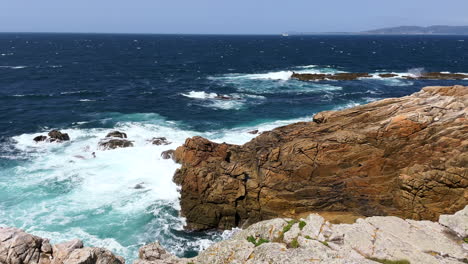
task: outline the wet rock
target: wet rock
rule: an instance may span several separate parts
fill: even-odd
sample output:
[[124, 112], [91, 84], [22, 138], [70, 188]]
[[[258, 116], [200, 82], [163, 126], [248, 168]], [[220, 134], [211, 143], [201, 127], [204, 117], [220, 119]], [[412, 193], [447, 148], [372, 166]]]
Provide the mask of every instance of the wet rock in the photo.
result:
[[52, 142], [56, 142], [69, 141], [70, 139], [69, 135], [67, 133], [63, 133], [57, 130], [53, 130], [49, 132], [48, 135], [50, 137], [50, 141]]
[[251, 131], [247, 132], [250, 134], [258, 134], [259, 130], [253, 130]]
[[427, 73], [423, 73], [419, 76], [405, 76], [406, 79], [422, 79], [445, 80], [459, 80], [468, 79], [468, 75], [464, 74], [451, 73], [431, 72]]
[[379, 74], [379, 77], [384, 78], [390, 78], [399, 76], [397, 74], [389, 73], [385, 73], [383, 74]]
[[294, 217], [310, 212], [340, 212], [366, 216], [381, 215], [393, 215], [407, 218], [437, 220], [439, 215], [453, 213], [463, 208], [468, 202], [468, 183], [466, 179], [468, 154], [466, 149], [468, 130], [467, 112], [468, 106], [468, 87], [454, 86], [450, 87], [426, 87], [413, 95], [400, 98], [391, 98], [344, 110], [323, 112], [316, 115], [313, 122], [300, 122], [265, 132], [242, 146], [215, 143], [200, 137], [188, 138], [184, 145], [175, 150], [175, 160], [183, 165], [174, 175], [174, 181], [181, 186], [181, 214], [187, 218], [187, 229], [227, 229], [237, 226], [247, 226], [259, 221], [276, 217]]
[[134, 189], [144, 189], [145, 188], [143, 184], [144, 183], [138, 183], [140, 184], [136, 184], [134, 187]]
[[111, 138], [113, 139], [104, 139], [99, 142], [99, 147], [104, 150], [114, 149], [121, 148], [133, 147], [133, 143], [131, 141], [124, 139], [117, 139]]
[[36, 142], [46, 141], [47, 140], [47, 136], [41, 135], [40, 136], [36, 136], [33, 140]]
[[171, 149], [172, 150], [167, 150], [162, 152], [161, 155], [162, 158], [165, 159], [174, 159], [175, 150]]
[[172, 143], [170, 142], [164, 137], [156, 137], [151, 140], [151, 141], [153, 145], [168, 145]]
[[105, 136], [108, 138], [110, 137], [119, 138], [123, 138], [121, 139], [127, 138], [127, 134], [123, 132], [118, 131], [114, 131], [109, 133]]

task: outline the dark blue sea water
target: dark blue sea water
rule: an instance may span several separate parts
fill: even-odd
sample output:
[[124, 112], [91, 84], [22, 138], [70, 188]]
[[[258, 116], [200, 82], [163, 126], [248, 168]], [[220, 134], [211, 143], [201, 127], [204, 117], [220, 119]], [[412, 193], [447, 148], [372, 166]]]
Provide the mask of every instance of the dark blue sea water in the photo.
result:
[[[131, 260], [136, 256], [137, 248], [145, 243], [158, 240], [176, 254], [190, 256], [221, 237], [220, 233], [193, 234], [182, 231], [184, 220], [178, 216], [178, 192], [171, 179], [177, 164], [160, 158], [161, 151], [179, 146], [188, 136], [201, 135], [218, 142], [243, 143], [254, 137], [248, 131], [255, 129], [266, 130], [299, 120], [308, 120], [317, 111], [343, 108], [384, 98], [408, 95], [427, 85], [468, 85], [468, 81], [405, 80], [400, 78], [380, 79], [377, 73], [416, 74], [427, 71], [468, 72], [468, 36], [243, 36], [56, 34], [0, 34], [0, 225], [19, 227], [57, 242], [77, 237], [89, 245], [107, 247]], [[292, 72], [326, 73], [347, 72], [369, 72], [376, 77], [354, 81], [302, 82], [290, 79]], [[104, 151], [97, 149], [98, 141], [113, 129], [124, 130], [135, 143], [135, 148]], [[70, 133], [72, 141], [62, 144], [34, 143], [31, 138], [54, 128]], [[173, 143], [168, 146], [153, 146], [146, 141], [156, 136], [165, 136]], [[77, 155], [88, 157], [93, 150], [97, 152], [97, 159], [79, 159]], [[235, 100], [218, 100], [216, 95], [227, 95]], [[141, 182], [145, 189], [131, 188]]]

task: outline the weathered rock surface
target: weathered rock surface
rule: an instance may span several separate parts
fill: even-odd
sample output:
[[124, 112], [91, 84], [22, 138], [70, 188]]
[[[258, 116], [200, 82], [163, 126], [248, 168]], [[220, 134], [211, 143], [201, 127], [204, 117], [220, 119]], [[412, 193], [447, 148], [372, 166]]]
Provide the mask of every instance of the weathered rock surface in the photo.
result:
[[[433, 264], [466, 263], [468, 256], [468, 250], [461, 238], [451, 235], [455, 231], [436, 222], [407, 220], [392, 216], [386, 217], [372, 217], [364, 219], [359, 219], [353, 224], [332, 224], [326, 221], [318, 214], [312, 214], [303, 219], [297, 220], [279, 218], [260, 222], [252, 225], [245, 230], [239, 232], [229, 239], [215, 244], [200, 253], [197, 257], [189, 259], [176, 257], [167, 253], [157, 242], [140, 248], [140, 258], [133, 264], [156, 264], [169, 263], [173, 264], [200, 263], [220, 264], [225, 263], [253, 263], [278, 264], [289, 263], [293, 264], [314, 263], [379, 263], [374, 260], [404, 260], [414, 264], [418, 263]], [[468, 212], [468, 206], [463, 212]]]
[[127, 134], [123, 132], [118, 131], [114, 131], [109, 133], [105, 136], [108, 138], [110, 137], [121, 138], [127, 138]]
[[[320, 74], [298, 73], [293, 73], [291, 78], [297, 79], [303, 81], [308, 81], [331, 80], [356, 80], [362, 78], [369, 78], [374, 77], [368, 73], [347, 73], [325, 74]], [[461, 80], [468, 79], [468, 75], [465, 74], [453, 73], [429, 72], [427, 73], [422, 73], [418, 76], [409, 75], [407, 76], [402, 76], [403, 79], [418, 80], [416, 79], [425, 80], [431, 79], [434, 80]], [[388, 73], [378, 74], [382, 78], [392, 78], [399, 76], [396, 74]]]
[[26, 233], [22, 230], [14, 228], [0, 228], [0, 263], [3, 264], [125, 264], [124, 258], [115, 255], [106, 249], [98, 248], [83, 247], [83, 243], [79, 240], [74, 240], [67, 242], [54, 245], [50, 244], [48, 239], [45, 239]]
[[175, 159], [183, 165], [174, 176], [174, 181], [181, 186], [181, 212], [187, 219], [188, 229], [226, 229], [238, 226], [246, 226], [262, 220], [278, 217], [295, 217], [314, 212], [350, 212], [363, 216], [392, 215], [406, 218], [435, 220], [442, 214], [451, 214], [463, 208], [468, 202], [468, 87], [454, 86], [450, 87], [426, 87], [413, 95], [400, 98], [391, 98], [344, 110], [318, 113], [314, 118], [314, 122], [302, 122], [282, 127], [263, 133], [251, 141], [241, 146], [215, 143], [200, 137], [189, 138], [175, 153]]
[[106, 138], [106, 139], [101, 140], [99, 143], [99, 147], [104, 150], [114, 149], [118, 148], [122, 148], [133, 147], [133, 143], [131, 141], [124, 139], [111, 138], [111, 139]]

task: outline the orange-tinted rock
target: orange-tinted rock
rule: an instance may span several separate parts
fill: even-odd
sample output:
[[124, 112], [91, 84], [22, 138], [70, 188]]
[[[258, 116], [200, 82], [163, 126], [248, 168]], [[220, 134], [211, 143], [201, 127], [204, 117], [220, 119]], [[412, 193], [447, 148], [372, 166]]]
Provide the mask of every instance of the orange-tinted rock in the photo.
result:
[[295, 216], [310, 212], [344, 212], [367, 216], [382, 215], [394, 215], [407, 218], [436, 220], [440, 214], [450, 214], [462, 209], [468, 202], [468, 87], [456, 86], [452, 87], [427, 87], [411, 96], [387, 99], [340, 111], [329, 111], [316, 114], [313, 122], [301, 122], [282, 127], [263, 133], [251, 141], [241, 146], [215, 143], [200, 137], [189, 138], [175, 153], [175, 159], [183, 165], [175, 174], [174, 181], [181, 186], [181, 200], [182, 214], [187, 217], [188, 229], [228, 228], [246, 225], [274, 217]]

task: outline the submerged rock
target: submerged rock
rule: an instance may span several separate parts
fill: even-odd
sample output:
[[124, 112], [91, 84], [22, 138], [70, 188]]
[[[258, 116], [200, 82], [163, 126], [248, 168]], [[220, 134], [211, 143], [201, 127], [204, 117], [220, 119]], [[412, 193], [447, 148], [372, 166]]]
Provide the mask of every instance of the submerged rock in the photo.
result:
[[118, 131], [114, 131], [109, 133], [105, 136], [108, 138], [110, 137], [121, 138], [127, 138], [127, 134], [123, 132]]
[[393, 215], [407, 218], [437, 220], [439, 215], [453, 213], [463, 208], [468, 202], [467, 162], [468, 158], [468, 87], [454, 86], [450, 87], [425, 87], [420, 92], [401, 98], [391, 98], [344, 110], [323, 112], [316, 115], [313, 122], [300, 122], [265, 132], [242, 146], [215, 143], [200, 137], [189, 138], [175, 153], [175, 160], [183, 165], [174, 175], [174, 181], [181, 186], [181, 213], [187, 220], [187, 229], [227, 229], [237, 226], [247, 226], [259, 221], [276, 217], [295, 217], [312, 212], [350, 212], [363, 216]]
[[258, 134], [259, 130], [253, 130], [251, 131], [247, 132], [250, 134]]
[[50, 137], [50, 141], [52, 142], [57, 141], [59, 142], [64, 141], [69, 141], [70, 139], [69, 135], [67, 133], [63, 133], [57, 130], [53, 130], [49, 132], [48, 135]]
[[122, 148], [133, 147], [133, 143], [131, 141], [124, 139], [104, 139], [99, 142], [99, 147], [102, 149], [107, 150], [111, 149]]
[[168, 145], [172, 143], [170, 142], [164, 137], [156, 137], [151, 140], [151, 141], [153, 145]]
[[174, 159], [175, 150], [171, 149], [172, 150], [167, 150], [162, 152], [161, 155], [162, 158], [165, 159]]
[[48, 239], [44, 239], [27, 233], [22, 230], [14, 228], [4, 228], [0, 227], [0, 263], [5, 264], [125, 264], [124, 258], [115, 255], [106, 249], [98, 248], [83, 247], [83, 243], [79, 240], [74, 240], [54, 245], [50, 244]]
[[36, 142], [46, 141], [47, 140], [47, 136], [41, 135], [40, 136], [36, 136], [33, 140]]

